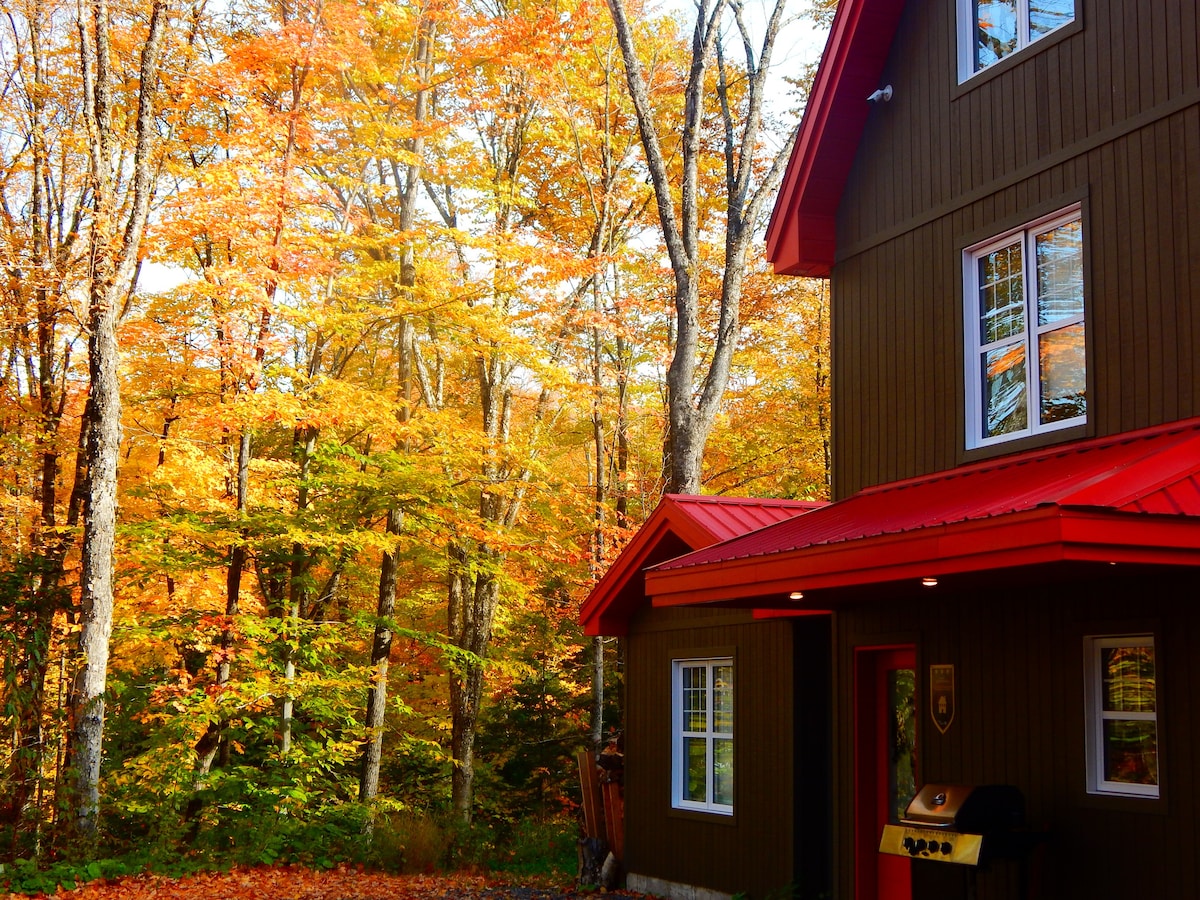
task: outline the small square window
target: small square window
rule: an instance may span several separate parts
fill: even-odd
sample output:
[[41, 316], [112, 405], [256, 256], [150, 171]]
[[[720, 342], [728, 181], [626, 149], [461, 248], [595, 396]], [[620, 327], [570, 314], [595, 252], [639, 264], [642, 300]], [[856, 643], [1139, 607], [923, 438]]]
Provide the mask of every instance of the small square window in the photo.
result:
[[961, 82], [1075, 20], [1075, 0], [957, 0], [959, 40], [959, 78]]
[[972, 449], [1087, 422], [1083, 231], [1079, 206], [1074, 207], [967, 249], [964, 254], [964, 312], [966, 348], [967, 447]]
[[672, 805], [677, 808], [731, 815], [733, 811], [734, 743], [734, 668], [732, 658], [695, 660], [673, 660], [672, 685]]
[[1154, 639], [1151, 635], [1089, 637], [1085, 639], [1085, 678], [1087, 729], [1087, 789], [1089, 793], [1157, 798], [1159, 794], [1160, 775], [1157, 674]]

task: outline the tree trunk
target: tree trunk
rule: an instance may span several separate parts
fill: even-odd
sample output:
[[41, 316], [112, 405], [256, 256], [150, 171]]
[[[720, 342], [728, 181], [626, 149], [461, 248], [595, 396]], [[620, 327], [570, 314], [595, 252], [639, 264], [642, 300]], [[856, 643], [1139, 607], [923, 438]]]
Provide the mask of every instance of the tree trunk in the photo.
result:
[[[116, 332], [119, 303], [131, 284], [148, 215], [153, 185], [151, 161], [155, 131], [153, 100], [157, 89], [159, 56], [165, 22], [165, 0], [155, 0], [151, 10], [148, 33], [142, 49], [131, 193], [128, 203], [117, 202], [118, 179], [112, 168], [118, 138], [110, 113], [116, 77], [111, 65], [108, 0], [93, 0], [91, 28], [79, 22], [94, 202], [91, 238], [91, 275], [88, 291], [89, 369], [88, 439], [86, 452], [85, 507], [80, 585], [81, 613], [80, 651], [83, 665], [76, 677], [74, 695], [75, 826], [85, 841], [94, 841], [98, 831], [99, 790], [105, 710], [104, 697], [113, 613], [113, 564], [117, 503], [117, 473], [120, 431], [119, 349]], [[117, 216], [124, 216], [123, 228], [118, 228]]]
[[[295, 641], [300, 640], [298, 631], [302, 607], [306, 607], [307, 590], [304, 586], [312, 561], [302, 543], [295, 542], [292, 547], [289, 569], [288, 607], [284, 631], [284, 671], [285, 689], [281, 704], [281, 753], [285, 756], [289, 753], [292, 741], [292, 725], [294, 710], [294, 685], [296, 674], [296, 654]], [[315, 451], [318, 430], [312, 426], [296, 430], [294, 438], [294, 451], [299, 457], [299, 484], [297, 494], [297, 511], [302, 517], [308, 506], [312, 456]]]
[[[368, 738], [364, 745], [359, 790], [359, 802], [369, 803], [377, 795], [382, 754], [387, 695], [387, 680], [393, 635], [390, 622], [395, 610], [397, 575], [396, 551], [384, 552], [381, 564], [376, 623], [372, 648], [372, 682], [368, 692], [366, 715]], [[388, 510], [385, 528], [388, 535], [399, 535], [404, 520], [400, 508], [394, 507]]]
[[[607, 0], [626, 68], [626, 80], [637, 117], [648, 173], [654, 189], [660, 224], [675, 280], [675, 344], [667, 378], [668, 432], [664, 446], [664, 472], [667, 492], [698, 493], [701, 487], [703, 452], [725, 390], [740, 326], [739, 317], [746, 252], [765, 204], [780, 182], [796, 136], [794, 130], [757, 186], [751, 190], [762, 127], [762, 107], [772, 52], [783, 18], [785, 0], [776, 0], [767, 22], [756, 61], [739, 4], [718, 0], [698, 0], [692, 38], [692, 57], [684, 95], [684, 111], [678, 146], [682, 173], [677, 197], [659, 135], [656, 114], [637, 53], [624, 0]], [[715, 54], [718, 71], [716, 92], [724, 128], [722, 147], [727, 175], [723, 205], [726, 232], [716, 335], [711, 347], [701, 353], [699, 278], [702, 266], [702, 206], [699, 200], [699, 170], [705, 101], [711, 80], [705, 75]], [[721, 52], [720, 35], [727, 9], [731, 12], [746, 55], [743, 105], [734, 116]], [[697, 381], [698, 359], [706, 354], [709, 365]]]
[[[603, 384], [602, 345], [599, 327], [595, 325], [591, 330], [593, 406], [592, 415], [594, 466], [594, 517], [592, 575], [593, 582], [599, 579], [603, 569], [605, 552], [605, 526], [607, 495], [607, 460], [602, 399]], [[592, 638], [592, 655], [590, 729], [591, 741], [598, 753], [603, 744], [604, 724], [604, 638], [598, 635]], [[593, 282], [593, 312], [598, 323], [603, 312], [599, 280]]]
[[[365, 720], [369, 737], [363, 748], [359, 790], [359, 801], [366, 803], [374, 799], [378, 791], [388, 688], [387, 680], [392, 640], [391, 621], [394, 615], [397, 585], [398, 549], [394, 547], [382, 556], [372, 652], [373, 675], [368, 694]], [[413, 118], [419, 132], [406, 143], [411, 161], [405, 168], [403, 182], [396, 178], [400, 211], [398, 226], [400, 233], [407, 236], [416, 222], [417, 200], [421, 184], [421, 165], [424, 142], [418, 127], [427, 119], [428, 89], [422, 88], [414, 95]], [[399, 419], [402, 424], [410, 421], [414, 399], [415, 326], [408, 315], [401, 318], [399, 334]], [[423, 17], [418, 28], [417, 50], [414, 65], [421, 84], [427, 84], [432, 60], [433, 24]], [[409, 240], [401, 247], [400, 260], [399, 294], [406, 303], [411, 303], [417, 280], [415, 249]], [[399, 536], [403, 524], [403, 510], [397, 506], [390, 506], [386, 513], [385, 530], [388, 535]]]

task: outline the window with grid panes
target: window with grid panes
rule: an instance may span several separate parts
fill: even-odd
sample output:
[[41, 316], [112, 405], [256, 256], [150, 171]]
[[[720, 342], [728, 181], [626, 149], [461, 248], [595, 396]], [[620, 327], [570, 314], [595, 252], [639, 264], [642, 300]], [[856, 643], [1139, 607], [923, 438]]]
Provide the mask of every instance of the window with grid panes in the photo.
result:
[[1159, 797], [1160, 769], [1158, 727], [1158, 689], [1154, 639], [1152, 635], [1091, 636], [1085, 639], [1085, 678], [1087, 726], [1087, 783], [1089, 793], [1155, 798]]
[[1076, 17], [1075, 0], [957, 0], [959, 43], [959, 81], [963, 82], [990, 66], [1019, 52], [1044, 37], [1074, 21]]
[[1087, 413], [1083, 232], [1080, 208], [1075, 206], [972, 247], [964, 253], [964, 319], [966, 330], [966, 446], [975, 448], [1086, 423]]
[[672, 742], [673, 746], [672, 781], [672, 803], [677, 808], [728, 814], [733, 813], [734, 707], [734, 667], [732, 658], [673, 660]]

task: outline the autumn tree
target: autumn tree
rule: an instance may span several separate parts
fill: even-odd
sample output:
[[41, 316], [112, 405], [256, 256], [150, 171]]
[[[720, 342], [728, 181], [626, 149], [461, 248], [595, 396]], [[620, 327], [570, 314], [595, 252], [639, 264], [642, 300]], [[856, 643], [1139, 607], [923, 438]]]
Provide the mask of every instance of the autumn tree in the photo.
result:
[[84, 284], [86, 240], [80, 235], [88, 214], [87, 154], [76, 134], [84, 130], [79, 105], [78, 58], [60, 8], [55, 3], [35, 1], [13, 5], [3, 22], [7, 32], [0, 40], [6, 90], [0, 93], [0, 115], [10, 125], [10, 137], [0, 148], [0, 262], [6, 274], [0, 300], [5, 322], [0, 381], [3, 408], [6, 467], [11, 466], [10, 489], [24, 496], [25, 443], [36, 462], [31, 495], [25, 496], [5, 543], [13, 555], [4, 560], [10, 571], [1, 602], [12, 613], [4, 655], [7, 707], [11, 710], [13, 750], [6, 775], [6, 798], [0, 819], [15, 825], [30, 817], [45, 758], [45, 692], [56, 617], [71, 606], [70, 585], [65, 582], [67, 560], [81, 508], [80, 466], [70, 465], [76, 481], [64, 516], [60, 480], [64, 461], [71, 462], [78, 433], [63, 427], [78, 412], [79, 394], [71, 385], [84, 336], [72, 314], [71, 295]]
[[125, 128], [115, 114], [120, 77], [113, 54], [114, 17], [106, 0], [97, 0], [90, 6], [90, 19], [79, 23], [83, 80], [83, 104], [90, 164], [89, 276], [87, 286], [87, 316], [89, 359], [89, 393], [85, 415], [87, 429], [84, 522], [82, 545], [80, 652], [83, 660], [74, 690], [74, 763], [77, 774], [76, 828], [89, 839], [96, 833], [104, 721], [104, 696], [113, 613], [113, 555], [116, 531], [117, 467], [121, 420], [117, 319], [132, 285], [154, 190], [154, 157], [157, 140], [155, 113], [161, 49], [169, 17], [165, 0], [152, 0], [148, 13], [148, 27], [140, 43], [140, 64], [132, 113]]
[[[780, 183], [795, 133], [778, 149], [766, 149], [764, 102], [775, 43], [784, 19], [785, 0], [776, 0], [767, 17], [760, 42], [755, 43], [741, 3], [724, 0], [702, 0], [697, 4], [691, 38], [691, 57], [684, 87], [682, 121], [665, 123], [653, 105], [635, 27], [624, 0], [608, 0], [624, 59], [628, 87], [637, 115], [648, 174], [654, 188], [659, 220], [674, 276], [675, 342], [667, 380], [669, 419], [663, 458], [669, 492], [697, 493], [700, 489], [703, 451], [726, 386], [739, 331], [745, 260], [768, 202]], [[701, 174], [709, 144], [717, 145], [724, 176], [719, 187], [720, 208], [709, 218], [702, 203]], [[710, 347], [702, 347], [704, 327], [701, 286], [704, 268], [714, 264], [722, 274]], [[705, 260], [703, 236], [716, 227], [723, 231], [723, 249], [715, 263]], [[726, 57], [726, 40], [740, 48], [741, 64], [735, 67]], [[682, 169], [678, 183], [671, 179], [667, 160], [677, 153]], [[678, 148], [664, 146], [664, 136], [678, 129]], [[706, 104], [716, 102], [715, 120], [706, 113]], [[709, 360], [701, 372], [702, 356]], [[730, 26], [732, 38], [723, 33]]]

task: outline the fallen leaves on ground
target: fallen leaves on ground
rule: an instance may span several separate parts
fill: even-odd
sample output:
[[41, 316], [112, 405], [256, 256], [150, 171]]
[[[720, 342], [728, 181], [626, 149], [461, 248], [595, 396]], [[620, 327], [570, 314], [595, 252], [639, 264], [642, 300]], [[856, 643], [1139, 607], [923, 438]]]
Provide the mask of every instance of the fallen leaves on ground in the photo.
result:
[[[296, 866], [264, 867], [192, 874], [183, 878], [146, 874], [107, 881], [95, 881], [70, 891], [60, 889], [56, 896], [68, 900], [505, 900], [557, 900], [578, 896], [572, 890], [542, 886], [517, 886], [480, 875], [392, 875], [342, 867], [329, 871], [315, 871]], [[9, 899], [23, 895], [8, 894]]]

